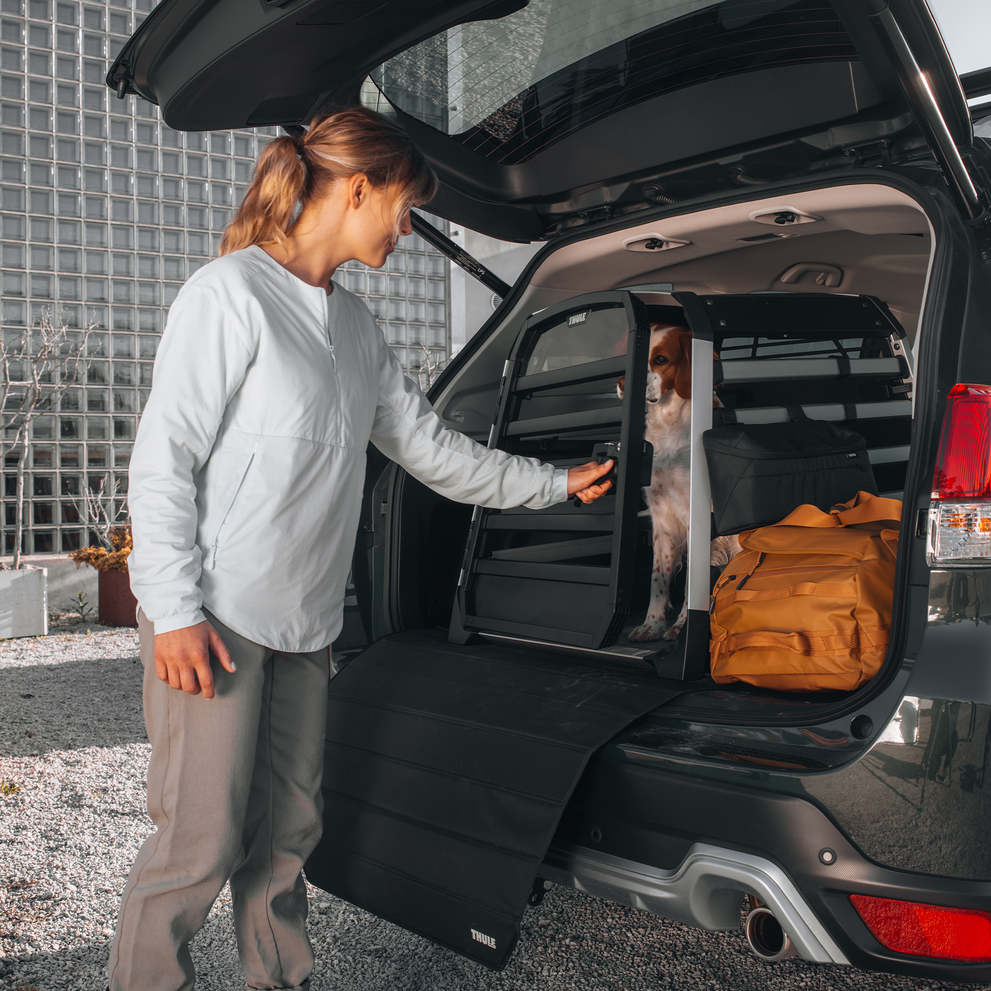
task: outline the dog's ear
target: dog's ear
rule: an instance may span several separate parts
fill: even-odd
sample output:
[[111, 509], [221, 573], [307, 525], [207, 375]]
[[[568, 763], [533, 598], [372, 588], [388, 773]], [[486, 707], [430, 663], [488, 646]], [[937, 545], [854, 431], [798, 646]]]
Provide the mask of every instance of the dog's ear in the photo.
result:
[[621, 376], [617, 382], [617, 392], [618, 398], [623, 399], [625, 390], [625, 376]]
[[674, 381], [676, 394], [681, 398], [687, 400], [691, 398], [691, 357], [692, 339], [690, 333], [686, 331], [679, 334], [679, 354]]

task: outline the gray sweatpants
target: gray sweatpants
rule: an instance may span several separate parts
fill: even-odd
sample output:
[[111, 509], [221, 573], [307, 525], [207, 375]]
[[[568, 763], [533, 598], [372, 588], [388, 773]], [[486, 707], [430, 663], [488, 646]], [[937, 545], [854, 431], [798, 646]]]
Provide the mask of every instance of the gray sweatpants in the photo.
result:
[[216, 695], [212, 701], [171, 688], [155, 676], [153, 626], [139, 613], [146, 725], [152, 746], [147, 782], [148, 811], [158, 830], [142, 845], [124, 890], [109, 965], [111, 991], [190, 991], [196, 978], [188, 945], [202, 925], [225, 882], [230, 880], [239, 957], [249, 988], [302, 990], [308, 988], [314, 957], [305, 928], [307, 905], [301, 868], [321, 835], [321, 782], [326, 716], [329, 650], [294, 654], [279, 653], [245, 639], [208, 615], [233, 657], [238, 672], [230, 674], [213, 658]]

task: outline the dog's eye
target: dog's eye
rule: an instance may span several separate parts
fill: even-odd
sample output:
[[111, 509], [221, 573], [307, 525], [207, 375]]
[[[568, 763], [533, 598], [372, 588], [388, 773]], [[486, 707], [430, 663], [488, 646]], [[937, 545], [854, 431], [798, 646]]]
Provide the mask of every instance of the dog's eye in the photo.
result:
[[663, 365], [668, 363], [668, 358], [663, 355], [657, 355], [653, 360], [655, 365]]

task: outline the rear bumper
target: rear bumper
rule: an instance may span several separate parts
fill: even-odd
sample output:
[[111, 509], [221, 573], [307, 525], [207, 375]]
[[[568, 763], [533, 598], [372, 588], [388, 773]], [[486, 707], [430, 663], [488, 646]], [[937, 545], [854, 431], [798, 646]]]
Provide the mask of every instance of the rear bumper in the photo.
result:
[[658, 870], [578, 846], [552, 847], [539, 872], [547, 880], [650, 912], [654, 914], [710, 930], [731, 930], [739, 928], [742, 894], [754, 894], [771, 909], [804, 960], [821, 963], [850, 964], [846, 957], [816, 917], [794, 884], [776, 864], [762, 858], [700, 843], [693, 845], [682, 864], [674, 871]]
[[769, 780], [742, 787], [667, 770], [651, 769], [600, 758], [590, 767], [568, 807], [539, 875], [549, 880], [708, 930], [738, 929], [743, 894], [753, 894], [770, 907], [804, 959], [942, 980], [991, 983], [991, 963], [964, 963], [899, 954], [886, 949], [872, 935], [848, 899], [852, 893], [938, 905], [991, 911], [991, 882], [954, 879], [891, 869], [868, 860], [819, 807], [804, 797], [767, 791]]

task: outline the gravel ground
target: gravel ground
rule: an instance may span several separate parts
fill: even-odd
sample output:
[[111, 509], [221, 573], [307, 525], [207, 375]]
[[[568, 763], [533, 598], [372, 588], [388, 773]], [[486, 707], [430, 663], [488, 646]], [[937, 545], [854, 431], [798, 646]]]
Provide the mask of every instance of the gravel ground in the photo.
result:
[[[106, 985], [105, 968], [119, 895], [133, 856], [152, 826], [144, 810], [144, 778], [148, 754], [140, 703], [141, 672], [135, 632], [80, 626], [55, 629], [50, 637], [0, 642], [0, 989], [18, 991], [101, 991]], [[525, 916], [521, 941], [507, 969], [497, 975], [311, 887], [310, 931], [318, 956], [313, 991], [466, 991], [470, 989], [560, 991], [637, 991], [690, 988], [785, 991], [963, 991], [963, 985], [870, 974], [855, 969], [816, 966], [792, 959], [769, 967], [750, 955], [741, 933], [706, 933], [561, 888], [551, 889], [543, 903]], [[239, 991], [245, 986], [239, 976], [228, 894], [225, 890], [192, 947], [201, 991]]]

